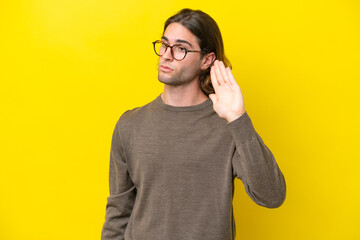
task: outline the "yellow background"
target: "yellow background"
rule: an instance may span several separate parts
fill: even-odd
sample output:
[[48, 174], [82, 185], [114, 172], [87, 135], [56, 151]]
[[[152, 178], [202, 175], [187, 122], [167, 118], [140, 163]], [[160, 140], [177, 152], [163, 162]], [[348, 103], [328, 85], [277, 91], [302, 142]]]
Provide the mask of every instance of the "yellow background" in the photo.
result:
[[246, 109], [257, 131], [272, 152], [285, 176], [287, 187], [287, 199], [279, 209], [269, 209], [256, 205], [246, 194], [240, 180], [236, 179], [234, 205], [238, 239], [254, 240], [287, 239], [360, 239], [360, 204], [359, 108], [360, 2], [354, 0], [252, 1], [140, 1], [19, 0], [0, 2], [0, 102], [1, 106], [0, 119], [0, 239], [9, 240], [35, 239], [40, 240], [100, 239], [100, 234], [105, 215], [105, 207], [108, 194], [108, 173], [111, 137], [116, 121], [125, 110], [144, 105], [152, 100], [162, 92], [163, 86], [157, 79], [156, 58], [151, 42], [160, 38], [164, 21], [181, 8], [188, 7], [205, 11], [217, 21], [222, 32], [227, 55], [232, 63], [234, 75], [242, 90]]

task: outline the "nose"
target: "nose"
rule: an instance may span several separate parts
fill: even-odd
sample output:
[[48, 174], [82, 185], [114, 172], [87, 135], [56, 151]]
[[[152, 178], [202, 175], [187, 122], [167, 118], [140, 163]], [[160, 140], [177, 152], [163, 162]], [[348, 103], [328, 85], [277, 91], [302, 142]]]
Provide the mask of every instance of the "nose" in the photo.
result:
[[169, 47], [167, 47], [167, 48], [164, 53], [163, 53], [161, 57], [168, 60], [173, 61], [173, 57], [171, 53], [172, 49]]

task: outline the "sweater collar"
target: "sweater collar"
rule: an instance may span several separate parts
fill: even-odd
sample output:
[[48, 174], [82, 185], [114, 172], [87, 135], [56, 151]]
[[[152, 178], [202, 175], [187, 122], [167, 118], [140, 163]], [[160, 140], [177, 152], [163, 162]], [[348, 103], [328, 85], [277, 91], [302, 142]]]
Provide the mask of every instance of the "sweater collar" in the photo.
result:
[[160, 93], [155, 100], [157, 104], [158, 104], [163, 108], [167, 110], [174, 111], [194, 111], [202, 109], [208, 107], [212, 106], [212, 100], [209, 98], [201, 103], [199, 104], [188, 106], [175, 106], [169, 105], [163, 102], [163, 101]]

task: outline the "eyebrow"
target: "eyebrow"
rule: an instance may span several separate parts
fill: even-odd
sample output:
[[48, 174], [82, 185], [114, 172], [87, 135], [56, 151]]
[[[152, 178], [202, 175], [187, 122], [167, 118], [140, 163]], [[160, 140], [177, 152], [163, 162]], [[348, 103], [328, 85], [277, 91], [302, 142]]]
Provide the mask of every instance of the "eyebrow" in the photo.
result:
[[[193, 47], [188, 41], [180, 39], [177, 39], [176, 42], [179, 43], [183, 43], [187, 44], [191, 47]], [[169, 41], [167, 37], [163, 36], [160, 38], [166, 41]]]

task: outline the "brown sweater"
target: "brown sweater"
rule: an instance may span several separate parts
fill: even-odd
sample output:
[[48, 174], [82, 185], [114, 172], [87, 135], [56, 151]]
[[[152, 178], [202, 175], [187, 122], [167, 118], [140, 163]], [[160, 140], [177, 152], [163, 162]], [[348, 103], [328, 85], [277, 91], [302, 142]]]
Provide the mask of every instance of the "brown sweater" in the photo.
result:
[[155, 100], [143, 106], [126, 111], [117, 122], [112, 136], [109, 177], [110, 195], [107, 199], [105, 222], [102, 229], [101, 240], [108, 240], [234, 240], [236, 235], [232, 204], [235, 177], [241, 179], [248, 195], [256, 204], [269, 208], [276, 208], [282, 205], [286, 196], [286, 185], [284, 177], [275, 160], [273, 155], [256, 132], [247, 112], [240, 117], [228, 123], [217, 115], [210, 98], [198, 105], [177, 107], [165, 104], [160, 95]]

